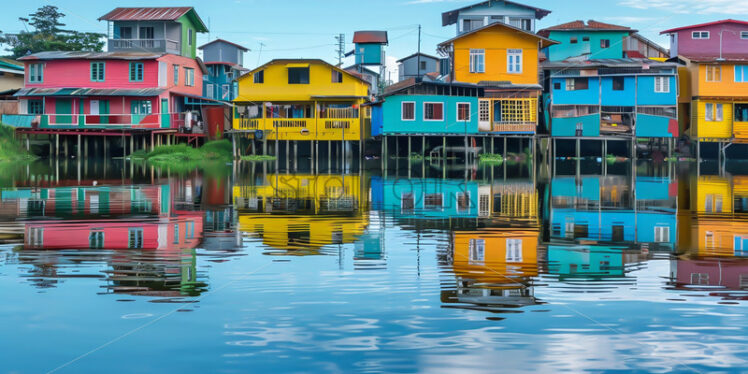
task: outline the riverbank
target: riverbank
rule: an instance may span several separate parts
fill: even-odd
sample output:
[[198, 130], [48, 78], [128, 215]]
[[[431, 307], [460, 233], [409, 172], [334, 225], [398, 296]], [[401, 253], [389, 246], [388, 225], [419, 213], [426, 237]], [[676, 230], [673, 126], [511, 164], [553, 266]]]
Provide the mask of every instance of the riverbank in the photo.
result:
[[156, 147], [153, 151], [147, 153], [140, 151], [132, 154], [129, 159], [135, 161], [144, 161], [154, 166], [161, 167], [167, 167], [173, 170], [182, 170], [207, 169], [218, 165], [227, 163], [232, 161], [232, 144], [227, 140], [210, 141], [199, 148], [194, 148], [190, 145], [184, 144], [169, 145]]
[[14, 128], [0, 124], [0, 162], [32, 160], [36, 159], [37, 157], [28, 152], [23, 146], [21, 142], [15, 139], [14, 134]]

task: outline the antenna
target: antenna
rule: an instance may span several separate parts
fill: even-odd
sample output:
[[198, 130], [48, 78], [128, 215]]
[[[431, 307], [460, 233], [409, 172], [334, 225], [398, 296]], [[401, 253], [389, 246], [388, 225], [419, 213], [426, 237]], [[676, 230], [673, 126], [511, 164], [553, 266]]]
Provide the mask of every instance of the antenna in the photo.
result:
[[338, 55], [338, 66], [342, 66], [342, 60], [345, 53], [345, 34], [341, 32], [338, 36], [334, 36], [337, 42], [338, 48], [336, 51]]
[[265, 45], [264, 43], [260, 41], [259, 44], [260, 46], [258, 54], [257, 67], [261, 66], [260, 65], [260, 59], [262, 51], [262, 50]]
[[417, 79], [421, 79], [421, 26], [419, 23], [418, 28], [418, 40], [417, 59]]

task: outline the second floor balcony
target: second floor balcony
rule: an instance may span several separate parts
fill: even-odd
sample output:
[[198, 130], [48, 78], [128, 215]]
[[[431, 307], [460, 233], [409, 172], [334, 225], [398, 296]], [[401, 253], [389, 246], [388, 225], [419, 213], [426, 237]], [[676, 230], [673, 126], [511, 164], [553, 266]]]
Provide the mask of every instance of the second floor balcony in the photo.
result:
[[160, 52], [177, 54], [181, 54], [181, 47], [179, 41], [167, 39], [108, 39], [108, 50], [111, 52], [119, 52], [123, 51], [134, 52]]

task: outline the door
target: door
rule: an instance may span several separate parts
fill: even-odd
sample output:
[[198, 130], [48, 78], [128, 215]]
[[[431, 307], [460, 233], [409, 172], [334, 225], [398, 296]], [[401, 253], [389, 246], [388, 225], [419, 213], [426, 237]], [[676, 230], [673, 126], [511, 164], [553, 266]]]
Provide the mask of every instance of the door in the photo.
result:
[[491, 131], [490, 116], [490, 100], [479, 100], [479, 131], [483, 131], [487, 132]]
[[623, 225], [613, 225], [612, 228], [612, 236], [611, 238], [613, 242], [623, 242], [624, 240], [624, 229]]
[[161, 127], [164, 128], [170, 128], [169, 102], [168, 99], [162, 99], [161, 102]]
[[70, 99], [57, 99], [55, 103], [55, 124], [72, 124], [72, 103]]
[[110, 104], [109, 100], [99, 100], [98, 103], [98, 107], [97, 109], [100, 116], [99, 121], [99, 123], [104, 124], [108, 124], [109, 122], [109, 118], [108, 114], [110, 114]]

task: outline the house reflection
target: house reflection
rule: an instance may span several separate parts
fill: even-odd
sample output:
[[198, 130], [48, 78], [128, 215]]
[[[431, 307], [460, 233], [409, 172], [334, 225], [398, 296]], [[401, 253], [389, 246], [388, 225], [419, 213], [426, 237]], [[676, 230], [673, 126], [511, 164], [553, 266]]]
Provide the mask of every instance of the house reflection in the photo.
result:
[[235, 208], [238, 212], [239, 230], [260, 237], [266, 246], [281, 251], [269, 251], [268, 254], [281, 255], [298, 255], [319, 254], [322, 249], [331, 245], [353, 243], [363, 234], [368, 224], [368, 198], [365, 194], [364, 177], [357, 175], [291, 175], [273, 174], [260, 179], [259, 183], [235, 186], [233, 190]]

